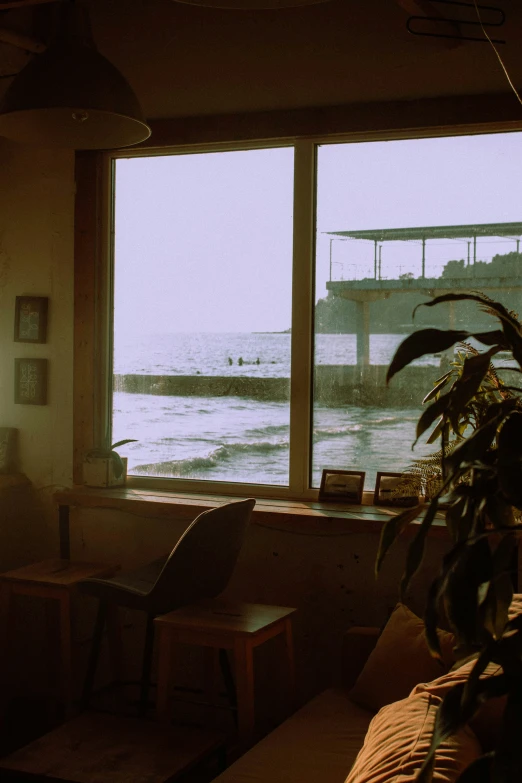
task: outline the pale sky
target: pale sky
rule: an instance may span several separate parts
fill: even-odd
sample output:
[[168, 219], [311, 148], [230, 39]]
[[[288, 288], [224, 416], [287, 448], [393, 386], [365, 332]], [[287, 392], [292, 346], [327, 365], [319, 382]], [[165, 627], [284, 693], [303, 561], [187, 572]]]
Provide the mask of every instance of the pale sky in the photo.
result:
[[[292, 245], [293, 148], [131, 158], [116, 161], [115, 336], [134, 333], [283, 331], [290, 326]], [[325, 296], [329, 269], [329, 231], [521, 221], [520, 186], [522, 179], [522, 133], [421, 140], [325, 145], [318, 152], [317, 297]], [[334, 275], [347, 278], [373, 275], [373, 243], [335, 241], [333, 247]], [[382, 277], [395, 277], [405, 271], [420, 276], [420, 246], [412, 243], [386, 243], [383, 248]], [[466, 242], [428, 243], [426, 275], [438, 275], [447, 259], [466, 257]], [[489, 261], [494, 254], [516, 249], [516, 242], [479, 240], [477, 258]]]

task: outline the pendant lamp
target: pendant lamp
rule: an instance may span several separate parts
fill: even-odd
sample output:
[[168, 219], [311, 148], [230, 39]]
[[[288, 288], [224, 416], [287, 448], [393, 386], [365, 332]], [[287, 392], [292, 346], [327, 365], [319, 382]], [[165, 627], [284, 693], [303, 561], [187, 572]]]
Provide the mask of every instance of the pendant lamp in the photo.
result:
[[129, 146], [147, 139], [151, 132], [144, 119], [137, 97], [123, 76], [97, 49], [93, 40], [86, 10], [71, 1], [61, 5], [57, 35], [43, 54], [35, 56], [15, 78], [0, 105], [0, 135], [30, 145], [76, 149], [110, 149]]

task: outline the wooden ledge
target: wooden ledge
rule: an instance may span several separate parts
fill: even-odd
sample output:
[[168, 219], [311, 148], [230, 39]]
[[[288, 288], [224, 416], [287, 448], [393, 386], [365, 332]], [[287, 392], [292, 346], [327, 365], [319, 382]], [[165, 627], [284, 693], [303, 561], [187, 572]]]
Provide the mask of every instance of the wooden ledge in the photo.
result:
[[25, 474], [21, 473], [11, 473], [9, 474], [0, 474], [0, 492], [9, 489], [14, 488], [27, 487], [31, 483]]
[[[366, 505], [350, 505], [312, 501], [257, 498], [252, 518], [254, 524], [305, 534], [327, 535], [331, 534], [380, 532], [385, 521], [397, 513], [396, 509]], [[54, 493], [54, 500], [58, 505], [94, 509], [109, 509], [148, 517], [173, 518], [191, 521], [200, 513], [228, 501], [241, 499], [236, 496], [224, 495], [209, 495], [134, 489], [126, 487], [111, 489], [96, 489], [80, 486], [64, 491]], [[438, 514], [430, 534], [444, 537], [448, 534], [442, 514]], [[409, 528], [414, 531], [419, 523], [417, 519]]]

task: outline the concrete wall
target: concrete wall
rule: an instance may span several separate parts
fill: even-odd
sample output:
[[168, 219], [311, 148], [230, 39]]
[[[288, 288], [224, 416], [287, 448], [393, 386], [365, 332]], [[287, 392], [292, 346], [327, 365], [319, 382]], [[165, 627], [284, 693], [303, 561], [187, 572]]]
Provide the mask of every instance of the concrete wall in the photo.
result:
[[[320, 403], [346, 405], [346, 404], [417, 407], [443, 372], [439, 367], [432, 366], [424, 367], [408, 366], [387, 385], [386, 376], [388, 365], [371, 365], [360, 367], [353, 365], [317, 365], [314, 370], [314, 399]], [[179, 396], [235, 396], [272, 401], [288, 401], [290, 397], [289, 378], [214, 376], [151, 375], [128, 374], [114, 376], [114, 390], [128, 393]]]

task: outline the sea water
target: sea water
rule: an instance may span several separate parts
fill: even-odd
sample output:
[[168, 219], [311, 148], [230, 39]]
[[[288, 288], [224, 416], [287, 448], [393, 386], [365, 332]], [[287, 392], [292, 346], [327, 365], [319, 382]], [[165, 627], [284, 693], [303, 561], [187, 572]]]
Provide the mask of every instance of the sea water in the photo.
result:
[[[115, 392], [113, 403], [113, 439], [136, 438], [137, 442], [124, 447], [121, 452], [129, 457], [129, 474], [280, 485], [288, 484], [289, 458], [289, 403], [232, 396], [168, 396]], [[114, 374], [186, 375], [290, 378], [290, 333], [221, 334], [157, 334], [115, 341]], [[376, 471], [395, 471], [406, 467], [414, 458], [434, 449], [420, 445], [412, 454], [411, 447], [421, 402], [419, 398], [419, 407], [409, 409], [343, 405], [336, 408], [315, 403], [313, 419], [313, 484], [318, 487], [323, 467], [366, 470], [365, 488], [373, 487]], [[321, 335], [316, 336], [315, 364], [352, 365], [356, 362], [356, 335]], [[370, 363], [387, 365], [404, 335], [370, 335]], [[439, 365], [440, 357], [425, 357], [417, 363]]]

